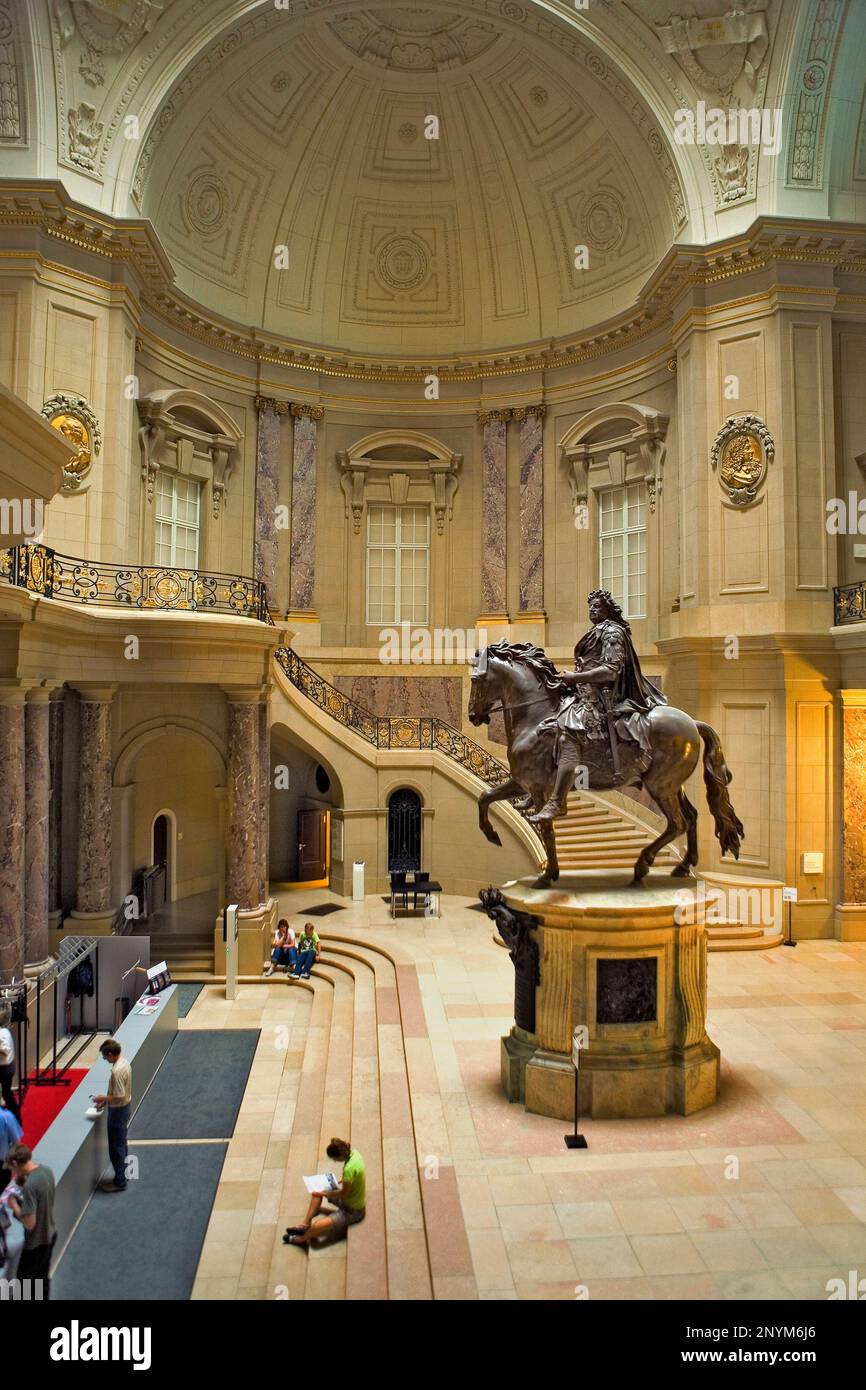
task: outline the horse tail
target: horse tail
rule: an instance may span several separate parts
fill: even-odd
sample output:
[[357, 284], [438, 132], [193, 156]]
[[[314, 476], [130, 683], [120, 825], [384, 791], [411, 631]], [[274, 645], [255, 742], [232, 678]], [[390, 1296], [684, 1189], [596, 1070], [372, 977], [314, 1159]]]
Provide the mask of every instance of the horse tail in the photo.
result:
[[734, 810], [727, 789], [732, 779], [732, 775], [726, 764], [720, 740], [715, 730], [706, 724], [696, 720], [696, 725], [704, 744], [704, 777], [707, 801], [715, 823], [715, 833], [723, 853], [729, 852], [738, 860], [740, 844], [744, 836], [744, 828]]

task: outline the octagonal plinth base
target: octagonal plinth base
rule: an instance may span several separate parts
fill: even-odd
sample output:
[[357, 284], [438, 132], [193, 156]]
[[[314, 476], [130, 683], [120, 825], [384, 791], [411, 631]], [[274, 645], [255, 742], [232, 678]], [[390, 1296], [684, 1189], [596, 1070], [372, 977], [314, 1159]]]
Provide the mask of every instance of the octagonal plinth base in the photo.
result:
[[570, 1054], [573, 1029], [583, 1024], [589, 1035], [580, 1066], [580, 1113], [595, 1118], [629, 1118], [692, 1113], [715, 1103], [718, 1093], [720, 1053], [706, 1034], [706, 940], [693, 881], [653, 875], [642, 886], [633, 886], [624, 873], [577, 873], [564, 876], [554, 889], [536, 889], [530, 879], [507, 884], [500, 890], [508, 906], [542, 919], [538, 932], [541, 982], [536, 990], [536, 1027], [533, 1034], [516, 1027], [501, 1042], [501, 1069], [504, 1094], [532, 1112], [570, 1121], [574, 1114], [574, 1070]]

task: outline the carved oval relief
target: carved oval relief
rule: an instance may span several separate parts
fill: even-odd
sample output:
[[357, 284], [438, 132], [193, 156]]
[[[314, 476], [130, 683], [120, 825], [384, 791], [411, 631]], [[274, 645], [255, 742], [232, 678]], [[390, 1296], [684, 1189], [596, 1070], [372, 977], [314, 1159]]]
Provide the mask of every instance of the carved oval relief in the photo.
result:
[[203, 236], [212, 235], [220, 230], [228, 215], [230, 204], [228, 189], [221, 179], [211, 171], [194, 176], [185, 195], [185, 209], [187, 217], [192, 226]]
[[408, 292], [418, 287], [429, 275], [429, 261], [425, 248], [417, 241], [405, 234], [389, 238], [379, 251], [377, 258], [377, 273], [381, 282], [390, 289], [402, 292]]

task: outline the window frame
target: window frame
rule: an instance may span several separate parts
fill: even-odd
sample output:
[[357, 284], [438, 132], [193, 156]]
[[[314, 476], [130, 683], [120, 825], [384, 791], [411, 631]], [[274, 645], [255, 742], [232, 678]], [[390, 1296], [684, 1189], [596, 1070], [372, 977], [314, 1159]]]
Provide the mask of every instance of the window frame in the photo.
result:
[[[166, 469], [159, 469], [154, 501], [153, 563], [156, 567], [180, 570], [186, 572], [196, 572], [200, 569], [203, 537], [202, 516], [202, 503], [203, 483], [200, 479]], [[187, 489], [194, 492], [196, 503], [194, 526], [185, 520], [180, 521], [177, 514], [178, 500], [178, 486], [180, 482], [186, 483]], [[193, 533], [195, 537], [195, 565], [177, 563], [177, 540], [179, 532]], [[167, 561], [157, 556], [161, 544], [159, 532], [162, 525], [169, 525], [171, 534], [171, 559]], [[160, 488], [164, 480], [168, 482], [171, 490], [172, 512], [170, 516], [163, 515], [159, 509], [165, 497]]]
[[[368, 503], [365, 545], [365, 626], [374, 628], [399, 627], [405, 624], [411, 627], [427, 627], [430, 619], [431, 559], [431, 506], [424, 502], [398, 503], [376, 501]], [[399, 616], [402, 604], [401, 586], [402, 582], [402, 569], [401, 558], [404, 551], [423, 551], [426, 555], [424, 598], [424, 618], [405, 619]], [[371, 571], [370, 557], [372, 551], [384, 552], [391, 551], [395, 554], [394, 575], [394, 617], [377, 619], [371, 619]], [[402, 514], [409, 511], [423, 515], [426, 523], [426, 540], [422, 543], [404, 541], [402, 535]], [[371, 540], [371, 528], [375, 514], [393, 510], [395, 517], [394, 541], [386, 543]]]
[[[620, 483], [598, 488], [596, 492], [597, 509], [598, 565], [598, 580], [600, 587], [607, 587], [620, 602], [624, 616], [629, 620], [641, 620], [646, 618], [649, 598], [648, 529], [646, 496], [642, 492], [643, 484], [640, 480], [626, 478]], [[629, 598], [629, 579], [636, 576], [630, 574], [629, 561], [628, 536], [642, 534], [645, 538], [643, 553], [643, 573], [637, 577], [642, 578], [643, 605], [641, 611], [632, 611]], [[603, 542], [615, 536], [622, 536], [622, 592], [619, 598], [611, 586], [611, 582], [604, 574]], [[621, 492], [620, 525], [610, 530], [603, 530], [603, 498]], [[628, 525], [629, 488], [634, 488], [641, 507], [642, 525]]]

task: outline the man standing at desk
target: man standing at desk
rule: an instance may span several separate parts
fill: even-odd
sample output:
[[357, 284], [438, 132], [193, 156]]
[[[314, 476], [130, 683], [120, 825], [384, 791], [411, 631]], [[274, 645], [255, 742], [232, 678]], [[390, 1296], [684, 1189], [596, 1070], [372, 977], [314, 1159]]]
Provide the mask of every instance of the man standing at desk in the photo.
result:
[[115, 1039], [109, 1039], [99, 1047], [101, 1055], [111, 1064], [112, 1070], [107, 1094], [94, 1096], [95, 1105], [107, 1107], [107, 1118], [109, 1157], [114, 1169], [114, 1179], [100, 1182], [100, 1190], [107, 1192], [124, 1192], [127, 1185], [126, 1163], [127, 1157], [127, 1131], [131, 1107], [132, 1089], [131, 1066], [123, 1056], [120, 1044]]

